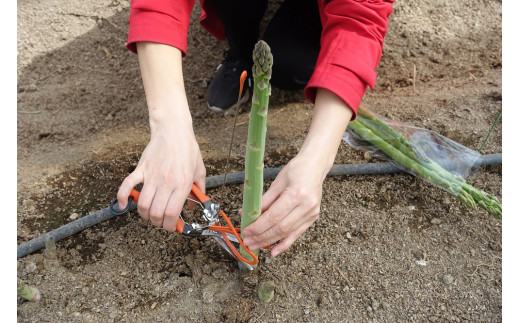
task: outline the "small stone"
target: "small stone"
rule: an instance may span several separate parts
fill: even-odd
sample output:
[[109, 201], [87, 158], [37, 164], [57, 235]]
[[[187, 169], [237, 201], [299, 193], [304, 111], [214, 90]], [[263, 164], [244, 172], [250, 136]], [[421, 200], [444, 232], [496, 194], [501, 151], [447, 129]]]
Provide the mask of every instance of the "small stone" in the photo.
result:
[[79, 218], [79, 214], [78, 213], [74, 213], [69, 216], [69, 220], [73, 221]]
[[37, 85], [33, 83], [31, 84], [27, 87], [27, 92], [34, 92], [38, 90], [37, 86], [35, 86]]
[[390, 304], [386, 302], [384, 302], [383, 301], [382, 306], [385, 311], [390, 309]]
[[202, 272], [202, 268], [200, 267], [193, 267], [192, 270], [192, 275], [193, 279], [198, 279], [202, 278], [203, 274]]
[[371, 306], [367, 306], [366, 310], [368, 311], [366, 312], [370, 312], [368, 313], [372, 312], [372, 307]]
[[442, 221], [440, 219], [436, 218], [435, 218], [431, 220], [431, 224], [436, 225], [438, 225], [442, 223]]
[[412, 206], [408, 206], [408, 208], [410, 211], [414, 211], [416, 209], [415, 206], [411, 205]]
[[349, 241], [352, 237], [350, 232], [347, 232], [346, 236], [348, 240], [349, 238]]
[[210, 291], [204, 291], [203, 294], [203, 299], [205, 303], [209, 304], [213, 302], [214, 297], [214, 293]]
[[304, 312], [305, 315], [309, 315], [310, 311], [309, 309], [305, 309]]
[[84, 287], [83, 289], [82, 287], [82, 291], [83, 295], [87, 296], [89, 292], [89, 288], [88, 287]]
[[417, 260], [416, 263], [421, 266], [425, 266], [427, 265], [427, 261], [423, 260]]
[[441, 311], [446, 311], [446, 307], [443, 305], [441, 305], [440, 308]]
[[117, 310], [111, 310], [109, 314], [109, 316], [111, 319], [115, 319], [118, 315]]
[[374, 299], [372, 301], [372, 306], [373, 310], [377, 310], [378, 309], [380, 305], [378, 301]]
[[154, 308], [155, 310], [156, 305], [157, 307], [157, 302], [154, 302], [151, 306], [152, 311]]
[[454, 279], [451, 275], [444, 275], [443, 278], [443, 282], [447, 285], [449, 285], [453, 283]]

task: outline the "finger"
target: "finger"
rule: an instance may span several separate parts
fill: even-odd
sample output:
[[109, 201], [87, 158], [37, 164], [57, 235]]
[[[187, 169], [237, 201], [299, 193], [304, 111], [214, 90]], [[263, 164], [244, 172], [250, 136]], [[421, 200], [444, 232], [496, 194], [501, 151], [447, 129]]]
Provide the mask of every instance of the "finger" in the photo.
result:
[[143, 219], [148, 220], [150, 219], [149, 212], [154, 197], [156, 192], [156, 187], [146, 183], [143, 186], [143, 187], [139, 196], [139, 201], [137, 207], [138, 211], [140, 215]]
[[280, 223], [299, 203], [295, 205], [295, 201], [290, 198], [289, 193], [286, 191], [272, 204], [270, 208], [265, 211], [258, 219], [247, 227], [244, 231], [244, 237], [249, 237], [253, 236], [258, 237], [272, 227]]
[[175, 231], [178, 220], [187, 197], [192, 187], [190, 186], [179, 189], [176, 189], [171, 195], [164, 211], [164, 217], [162, 226], [166, 231], [171, 232]]
[[249, 247], [254, 250], [269, 245], [273, 244], [282, 239], [288, 236], [299, 227], [306, 222], [305, 215], [305, 211], [302, 206], [298, 206], [288, 214], [278, 223], [270, 227], [265, 231], [257, 235], [253, 235], [244, 239], [244, 243]]
[[152, 224], [157, 227], [162, 227], [165, 215], [165, 210], [170, 198], [173, 193], [173, 188], [165, 185], [158, 188], [155, 193], [153, 199], [152, 203], [149, 210], [149, 217]]
[[138, 184], [143, 182], [144, 177], [142, 171], [137, 167], [133, 172], [124, 179], [121, 185], [117, 194], [118, 205], [120, 210], [126, 208], [128, 202], [128, 198], [133, 188]]
[[282, 183], [283, 179], [280, 179], [284, 177], [277, 177], [268, 190], [263, 194], [262, 199], [262, 207], [261, 205], [262, 212], [264, 212], [268, 209], [271, 208], [272, 204], [278, 199], [283, 192], [283, 191], [286, 186]]

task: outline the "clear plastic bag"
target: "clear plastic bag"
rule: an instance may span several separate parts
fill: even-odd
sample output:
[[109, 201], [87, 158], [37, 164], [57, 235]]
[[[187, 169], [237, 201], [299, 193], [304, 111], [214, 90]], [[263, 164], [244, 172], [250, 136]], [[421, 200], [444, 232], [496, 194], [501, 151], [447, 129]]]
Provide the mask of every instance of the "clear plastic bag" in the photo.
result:
[[[455, 176], [459, 176], [466, 179], [475, 174], [481, 162], [482, 154], [458, 143], [433, 131], [426, 129], [408, 125], [392, 120], [386, 119], [365, 109], [364, 111], [373, 115], [390, 127], [404, 136], [407, 140], [412, 150], [423, 162], [432, 161], [436, 163]], [[388, 161], [403, 170], [416, 175], [413, 171], [391, 158], [379, 149], [363, 138], [355, 132], [349, 126], [342, 139], [351, 146], [366, 152], [370, 155], [376, 158]], [[372, 120], [359, 115], [357, 120], [376, 128], [377, 121]], [[396, 140], [389, 132], [385, 132], [386, 136], [380, 136], [384, 141]]]
[[353, 147], [361, 150], [379, 159], [387, 160], [398, 168], [422, 179], [454, 195], [463, 203], [475, 210], [479, 206], [485, 209], [494, 216], [501, 218], [501, 202], [493, 196], [477, 189], [467, 183], [465, 179], [474, 174], [481, 163], [482, 155], [460, 144], [433, 131], [404, 124], [383, 118], [366, 109], [360, 107], [358, 111], [358, 118], [350, 123], [342, 139]]

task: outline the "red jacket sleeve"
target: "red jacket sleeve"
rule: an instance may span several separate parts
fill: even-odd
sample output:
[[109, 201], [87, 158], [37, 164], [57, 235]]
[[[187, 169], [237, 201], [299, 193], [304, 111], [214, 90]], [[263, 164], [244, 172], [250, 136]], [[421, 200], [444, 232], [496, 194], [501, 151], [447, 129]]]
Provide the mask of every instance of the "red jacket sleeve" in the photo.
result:
[[319, 0], [320, 13], [323, 29], [321, 39], [321, 48], [314, 72], [304, 91], [305, 96], [314, 104], [317, 88], [325, 88], [342, 98], [354, 112], [354, 119], [357, 115], [357, 110], [368, 85], [373, 89], [375, 85], [376, 74], [375, 70], [380, 60], [384, 38], [386, 34], [388, 23], [388, 19], [393, 9], [392, 4], [395, 0], [333, 0]]
[[187, 37], [190, 18], [190, 14], [194, 4], [194, 0], [132, 0], [129, 21], [129, 27], [127, 48], [137, 54], [136, 42], [143, 41], [160, 43], [169, 45], [178, 48], [185, 57], [187, 49]]

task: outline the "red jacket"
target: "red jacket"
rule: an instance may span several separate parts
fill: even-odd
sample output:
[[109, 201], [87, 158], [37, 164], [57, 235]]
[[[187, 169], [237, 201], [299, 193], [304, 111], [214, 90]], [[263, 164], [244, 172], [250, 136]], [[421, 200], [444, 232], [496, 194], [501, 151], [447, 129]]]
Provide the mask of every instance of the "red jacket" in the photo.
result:
[[[388, 18], [392, 12], [394, 0], [317, 0], [323, 29], [321, 40], [321, 48], [314, 72], [304, 90], [305, 97], [314, 104], [317, 88], [326, 88], [342, 98], [353, 110], [355, 114], [368, 85], [373, 89], [375, 85], [376, 74], [375, 70], [381, 57], [383, 42], [387, 30]], [[170, 45], [179, 49], [186, 55], [190, 14], [195, 0], [132, 0], [129, 21], [129, 30], [127, 48], [136, 53], [136, 42], [145, 41]], [[200, 24], [219, 40], [225, 40], [223, 27], [217, 17], [211, 0], [199, 0], [202, 6]]]

